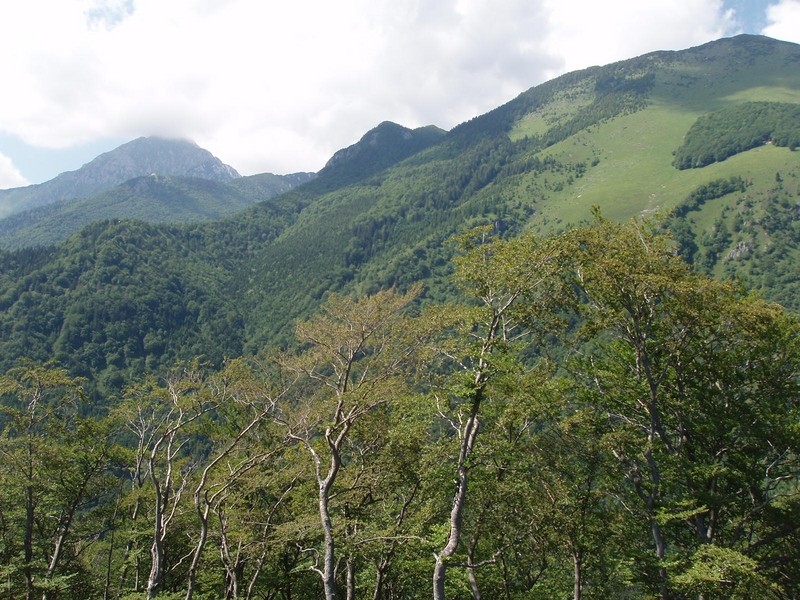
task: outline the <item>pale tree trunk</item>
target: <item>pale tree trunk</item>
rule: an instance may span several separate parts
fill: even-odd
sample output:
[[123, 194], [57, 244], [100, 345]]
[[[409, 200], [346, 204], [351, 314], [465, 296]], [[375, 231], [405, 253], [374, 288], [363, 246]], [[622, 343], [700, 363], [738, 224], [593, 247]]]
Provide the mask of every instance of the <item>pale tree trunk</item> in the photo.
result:
[[[155, 445], [149, 459], [149, 473], [155, 489], [154, 520], [153, 539], [151, 547], [151, 567], [146, 590], [148, 600], [153, 600], [159, 592], [163, 583], [164, 571], [164, 544], [169, 526], [178, 508], [186, 483], [185, 476], [178, 487], [174, 489], [174, 463], [182, 444], [174, 445], [176, 432], [180, 426], [186, 423], [179, 421], [180, 425], [170, 430]], [[158, 453], [162, 442], [166, 442], [165, 451], [166, 469], [163, 478], [158, 477], [156, 464]]]
[[[87, 489], [92, 478], [99, 473], [105, 457], [101, 456], [88, 465], [82, 476], [78, 487], [74, 490], [72, 499], [68, 506], [63, 511], [60, 520], [56, 539], [53, 550], [44, 579], [48, 582], [55, 574], [61, 559], [66, 541], [71, 531], [73, 520], [80, 504], [85, 498]], [[46, 600], [50, 597], [46, 589], [42, 595], [42, 600]]]
[[[320, 499], [319, 506], [324, 538], [324, 552], [322, 576], [324, 591], [326, 600], [336, 600], [337, 594], [335, 580], [335, 548], [334, 537], [332, 531], [332, 522], [329, 513], [328, 498]], [[323, 492], [319, 493], [322, 497]]]
[[319, 495], [318, 502], [320, 518], [323, 531], [324, 548], [322, 576], [324, 591], [326, 600], [336, 600], [337, 594], [335, 579], [335, 544], [332, 520], [330, 514], [330, 492], [334, 481], [341, 465], [338, 449], [331, 445], [331, 461], [327, 476], [323, 479], [318, 476], [318, 485]]
[[467, 464], [473, 450], [479, 427], [478, 413], [482, 394], [479, 389], [474, 398], [469, 418], [464, 429], [457, 466], [456, 490], [452, 504], [449, 522], [450, 528], [447, 542], [441, 552], [435, 555], [435, 561], [433, 577], [433, 600], [445, 600], [445, 584], [447, 564], [457, 550], [462, 530], [463, 513], [466, 500], [468, 475], [468, 468]]
[[[215, 407], [214, 403], [194, 403], [189, 407], [184, 407], [181, 399], [197, 385], [198, 380], [195, 373], [189, 373], [186, 379], [168, 380], [168, 392], [171, 406], [163, 416], [159, 417], [156, 409], [150, 418], [145, 420], [145, 430], [149, 432], [149, 439], [153, 442], [147, 457], [147, 470], [154, 487], [153, 526], [153, 534], [150, 552], [151, 558], [151, 567], [146, 586], [146, 596], [148, 600], [153, 600], [161, 590], [165, 573], [164, 557], [165, 553], [165, 543], [170, 526], [180, 507], [182, 496], [188, 483], [191, 469], [177, 473], [178, 460], [184, 446], [189, 440], [188, 435], [182, 435], [185, 428]], [[160, 434], [156, 432], [162, 425], [166, 427]]]
[[201, 559], [208, 535], [208, 517], [210, 505], [207, 502], [203, 507], [197, 502], [197, 510], [200, 523], [200, 530], [197, 543], [194, 550], [188, 573], [187, 591], [185, 596], [186, 600], [191, 600], [195, 589], [197, 575]]
[[207, 489], [208, 481], [212, 470], [232, 453], [249, 432], [256, 428], [263, 420], [273, 406], [273, 402], [268, 402], [250, 421], [245, 427], [240, 430], [232, 441], [218, 453], [216, 457], [207, 464], [203, 471], [193, 496], [193, 500], [200, 526], [199, 533], [188, 572], [188, 582], [185, 600], [192, 600], [196, 585], [197, 576], [208, 537], [209, 523], [209, 513], [212, 507], [217, 504], [221, 497], [236, 480], [258, 464], [271, 453], [263, 454], [246, 459], [239, 463], [235, 469], [227, 475], [225, 482], [218, 486], [214, 493], [210, 493]]
[[449, 521], [449, 533], [447, 541], [441, 552], [435, 554], [435, 560], [433, 576], [433, 600], [445, 600], [445, 586], [447, 564], [457, 550], [462, 532], [463, 513], [466, 501], [468, 480], [469, 462], [479, 430], [479, 411], [488, 377], [488, 357], [491, 352], [502, 323], [502, 315], [513, 302], [513, 297], [506, 302], [502, 308], [495, 311], [490, 322], [481, 348], [474, 375], [474, 391], [472, 396], [469, 416], [463, 428], [454, 423], [460, 436], [460, 448], [456, 468], [456, 490], [452, 504]]
[[[330, 500], [331, 492], [342, 463], [340, 451], [343, 443], [346, 438], [357, 410], [345, 414], [343, 408], [343, 399], [339, 397], [333, 420], [335, 427], [326, 429], [324, 436], [330, 457], [327, 471], [323, 477], [322, 470], [322, 459], [311, 443], [311, 438], [295, 434], [290, 431], [289, 437], [302, 443], [312, 457], [316, 475], [318, 494], [318, 509], [323, 536], [323, 557], [322, 568], [318, 564], [311, 568], [322, 578], [325, 600], [335, 600], [338, 596], [336, 584], [336, 570], [335, 539], [330, 509]], [[334, 434], [336, 428], [338, 433]]]
[[[23, 570], [26, 582], [26, 600], [34, 600], [34, 582], [32, 566], [33, 556], [33, 537], [35, 522], [35, 514], [36, 502], [34, 486], [29, 483], [25, 488], [25, 506], [26, 512], [24, 536], [24, 565]], [[33, 433], [35, 422], [35, 413], [39, 398], [38, 393], [33, 396], [28, 409], [28, 432], [26, 476], [28, 482], [33, 482], [35, 450], [33, 440]]]
[[151, 554], [151, 569], [148, 578], [146, 591], [148, 600], [155, 599], [161, 585], [163, 574], [163, 541], [166, 527], [165, 522], [165, 509], [164, 505], [168, 502], [170, 495], [170, 482], [168, 478], [164, 483], [163, 492], [159, 480], [154, 477], [154, 485], [156, 489], [156, 497], [154, 517], [154, 526], [153, 537], [150, 554]]
[[241, 540], [234, 554], [231, 551], [228, 535], [227, 518], [224, 511], [223, 503], [219, 503], [215, 509], [219, 521], [220, 537], [220, 555], [226, 574], [226, 585], [225, 600], [237, 600], [239, 596], [239, 584], [241, 565], [240, 559], [242, 547]]
[[[67, 509], [66, 514], [62, 515], [61, 522], [58, 528], [58, 532], [49, 564], [44, 578], [47, 582], [53, 577], [60, 561], [66, 539], [69, 532], [79, 498], [80, 497], [76, 497], [72, 505]], [[42, 600], [46, 600], [50, 597], [46, 589], [42, 594]]]
[[34, 596], [33, 575], [31, 564], [33, 557], [33, 537], [35, 504], [33, 486], [27, 486], [25, 495], [26, 501], [26, 517], [24, 537], [24, 557], [25, 561], [23, 569], [26, 581], [26, 600], [33, 600]]
[[[309, 345], [309, 350], [297, 356], [287, 356], [283, 363], [288, 369], [322, 388], [330, 399], [332, 411], [320, 419], [292, 424], [279, 417], [278, 421], [287, 427], [289, 438], [302, 444], [312, 457], [318, 489], [318, 508], [323, 537], [322, 553], [315, 549], [307, 549], [318, 558], [312, 569], [322, 578], [325, 600], [337, 599], [335, 539], [330, 507], [331, 493], [343, 461], [341, 452], [351, 427], [364, 415], [386, 402], [394, 390], [383, 386], [392, 379], [403, 374], [405, 367], [414, 357], [414, 349], [420, 342], [416, 338], [401, 346], [394, 346], [395, 338], [403, 340], [404, 335], [397, 335], [396, 326], [404, 320], [402, 313], [422, 290], [417, 286], [401, 296], [391, 289], [357, 301], [334, 295], [329, 298], [318, 317], [297, 325], [297, 340]], [[323, 439], [326, 455], [322, 458], [313, 444]]]
[[346, 600], [355, 600], [355, 566], [354, 561], [349, 556], [346, 562]]

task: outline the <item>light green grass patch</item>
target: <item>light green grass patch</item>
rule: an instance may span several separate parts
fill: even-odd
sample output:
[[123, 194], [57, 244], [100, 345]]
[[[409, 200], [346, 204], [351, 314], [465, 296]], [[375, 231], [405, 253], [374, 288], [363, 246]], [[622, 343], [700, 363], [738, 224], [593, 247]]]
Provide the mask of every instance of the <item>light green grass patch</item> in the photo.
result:
[[527, 137], [532, 137], [544, 134], [552, 128], [565, 122], [575, 116], [592, 103], [594, 96], [589, 87], [587, 82], [582, 82], [578, 85], [556, 93], [552, 101], [520, 119], [508, 134], [511, 141], [518, 141]]
[[542, 220], [576, 223], [589, 218], [592, 206], [599, 206], [605, 215], [612, 219], [625, 219], [669, 210], [700, 186], [717, 179], [738, 175], [751, 182], [759, 190], [774, 181], [776, 171], [789, 172], [800, 168], [800, 153], [767, 145], [699, 169], [678, 170], [672, 164], [672, 151], [682, 143], [683, 136], [698, 115], [667, 104], [655, 104], [642, 111], [621, 117], [593, 127], [549, 148], [543, 153], [565, 163], [584, 162], [587, 166], [587, 174], [553, 193], [537, 205], [536, 223]]

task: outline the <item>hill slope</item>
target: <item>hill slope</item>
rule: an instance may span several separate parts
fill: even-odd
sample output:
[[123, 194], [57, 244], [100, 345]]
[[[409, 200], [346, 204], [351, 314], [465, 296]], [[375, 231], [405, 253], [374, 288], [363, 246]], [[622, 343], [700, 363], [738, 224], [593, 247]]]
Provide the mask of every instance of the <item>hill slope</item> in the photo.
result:
[[[489, 113], [405, 151], [377, 144], [377, 152], [343, 151], [314, 181], [215, 224], [155, 228], [123, 223], [93, 226], [55, 250], [0, 254], [0, 353], [5, 368], [20, 355], [67, 357], [76, 371], [105, 374], [160, 367], [186, 351], [218, 360], [220, 353], [255, 352], [285, 340], [295, 318], [309, 313], [329, 290], [360, 293], [426, 280], [426, 298], [435, 300], [452, 293], [446, 281], [452, 249], [447, 240], [453, 234], [476, 224], [492, 223], [504, 236], [531, 229], [546, 233], [586, 219], [595, 204], [612, 219], [669, 213], [683, 252], [701, 268], [721, 276], [735, 272], [772, 297], [800, 310], [798, 207], [800, 153], [767, 143], [701, 168], [680, 170], [672, 164], [687, 132], [699, 117], [746, 101], [800, 104], [800, 46], [755, 36], [739, 36], [679, 52], [657, 52], [626, 61], [567, 74], [532, 89]], [[181, 317], [164, 318], [161, 304], [128, 301], [164, 284], [163, 272], [171, 273], [172, 307]], [[395, 126], [383, 126], [389, 140], [406, 135]], [[101, 308], [105, 299], [115, 299], [114, 316]], [[216, 344], [203, 331], [221, 332]], [[136, 245], [136, 252], [122, 251], [118, 245]], [[369, 147], [369, 133], [359, 144]]]
[[60, 242], [92, 222], [115, 219], [136, 219], [151, 223], [186, 223], [219, 219], [287, 191], [314, 178], [313, 173], [301, 173], [283, 176], [268, 173], [221, 182], [207, 179], [173, 176], [151, 175], [135, 178], [96, 196], [61, 201], [12, 215], [0, 220], [0, 248], [14, 249]]
[[[568, 74], [534, 88], [493, 111], [455, 128], [442, 142], [373, 177], [316, 198], [293, 226], [262, 251], [252, 285], [240, 293], [254, 302], [254, 349], [279, 332], [327, 289], [350, 289], [362, 292], [428, 278], [428, 294], [435, 297], [448, 292], [441, 282], [449, 264], [447, 238], [473, 224], [494, 222], [509, 234], [529, 228], [546, 233], [589, 218], [592, 206], [599, 206], [605, 215], [620, 220], [642, 215], [666, 214], [708, 183], [739, 174], [750, 183], [741, 201], [759, 205], [770, 202], [776, 172], [797, 173], [800, 155], [786, 148], [764, 145], [701, 169], [680, 170], [673, 166], [673, 155], [696, 118], [732, 104], [754, 101], [800, 102], [800, 46], [754, 36], [739, 36], [680, 52], [658, 52], [622, 62]], [[704, 215], [717, 211], [722, 198], [704, 207], [687, 226], [699, 240], [715, 220]], [[792, 306], [800, 310], [800, 293], [776, 289], [769, 280], [750, 278], [751, 283], [773, 297], [794, 298]], [[300, 272], [303, 288], [285, 284]], [[731, 246], [717, 254], [723, 262], [737, 243], [731, 239]], [[794, 187], [787, 192], [793, 206], [798, 202]], [[715, 263], [708, 268], [722, 275], [723, 267]], [[794, 179], [784, 176], [785, 187]]]

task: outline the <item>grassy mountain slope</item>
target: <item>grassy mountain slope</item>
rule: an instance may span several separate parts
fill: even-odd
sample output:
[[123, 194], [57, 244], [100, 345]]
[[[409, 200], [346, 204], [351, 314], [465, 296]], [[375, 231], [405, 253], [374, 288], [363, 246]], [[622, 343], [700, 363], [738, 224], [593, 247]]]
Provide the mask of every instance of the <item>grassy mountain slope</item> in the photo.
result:
[[[384, 123], [334, 160], [316, 180], [220, 222], [184, 227], [156, 228], [115, 223], [90, 228], [55, 250], [0, 254], [0, 299], [3, 366], [23, 353], [60, 356], [54, 345], [67, 325], [85, 332], [70, 353], [104, 355], [106, 343], [116, 348], [134, 338], [129, 358], [95, 361], [98, 372], [146, 366], [189, 350], [212, 357], [234, 351], [254, 352], [286, 339], [294, 319], [313, 309], [328, 290], [363, 293], [425, 279], [427, 299], [435, 300], [451, 293], [446, 280], [452, 248], [447, 238], [476, 224], [492, 223], [507, 236], [529, 228], [546, 233], [588, 218], [592, 205], [614, 220], [659, 213], [664, 219], [690, 197], [704, 197], [689, 210], [679, 211], [668, 221], [679, 235], [681, 248], [702, 270], [745, 277], [770, 296], [800, 310], [796, 276], [798, 255], [798, 172], [800, 153], [766, 144], [698, 169], [676, 169], [673, 155], [698, 117], [744, 102], [760, 101], [800, 103], [800, 46], [753, 36], [740, 36], [680, 52], [659, 52], [622, 62], [568, 74], [531, 89], [499, 108], [444, 133], [434, 129], [408, 130]], [[129, 317], [139, 320], [138, 338], [124, 331], [93, 340], [94, 329], [110, 330], [109, 317], [98, 308], [86, 314], [76, 306], [97, 306], [103, 294], [125, 298], [159, 286], [159, 270], [176, 274], [174, 304], [183, 306], [188, 318], [160, 319], [162, 307], [137, 304]], [[119, 257], [102, 263], [100, 250], [82, 251], [87, 261], [75, 263], [76, 247], [113, 248], [123, 232], [131, 239], [143, 236], [131, 265]], [[227, 343], [203, 352], [203, 323], [210, 319]], [[720, 195], [705, 192], [715, 182], [737, 177], [744, 183]], [[98, 282], [85, 274], [105, 267], [122, 271]], [[146, 336], [164, 341], [147, 354]], [[31, 341], [26, 347], [9, 342], [24, 335]], [[408, 143], [408, 133], [425, 137], [418, 145]], [[69, 278], [67, 264], [81, 264]], [[116, 321], [118, 327], [127, 327], [124, 315]]]
[[[454, 129], [443, 142], [371, 178], [316, 198], [299, 220], [261, 253], [259, 274], [242, 294], [264, 309], [257, 313], [255, 331], [278, 333], [292, 317], [302, 314], [326, 289], [368, 290], [430, 277], [429, 295], [445, 293], [439, 282], [448, 265], [447, 237], [479, 222], [495, 222], [512, 233], [526, 228], [549, 232], [588, 218], [592, 206], [600, 206], [605, 215], [615, 219], [669, 212], [696, 189], [714, 180], [739, 174], [750, 182], [746, 193], [756, 205], [767, 202], [777, 171], [796, 173], [799, 155], [786, 148], [762, 146], [701, 169], [679, 170], [673, 166], [673, 154], [696, 119], [703, 114], [744, 101], [771, 100], [800, 103], [800, 75], [796, 68], [800, 54], [798, 46], [754, 36], [740, 36], [681, 52], [660, 52], [615, 64], [571, 73], [532, 89], [503, 106]], [[693, 214], [691, 227], [698, 239], [709, 219]], [[290, 284], [299, 272], [302, 287]], [[768, 285], [763, 285], [765, 293], [778, 293]]]
[[115, 219], [135, 219], [153, 223], [185, 223], [219, 219], [287, 191], [314, 178], [313, 174], [300, 173], [286, 176], [267, 174], [238, 178], [226, 183], [207, 179], [156, 175], [134, 178], [110, 190], [93, 197], [67, 200], [32, 209], [0, 220], [0, 248], [13, 249], [60, 242], [91, 222]]

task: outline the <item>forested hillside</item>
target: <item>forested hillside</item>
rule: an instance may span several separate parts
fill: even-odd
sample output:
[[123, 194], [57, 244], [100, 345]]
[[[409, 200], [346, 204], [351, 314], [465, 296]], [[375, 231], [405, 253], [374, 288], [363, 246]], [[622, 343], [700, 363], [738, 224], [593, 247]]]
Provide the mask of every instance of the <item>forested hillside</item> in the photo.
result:
[[[179, 294], [177, 314], [215, 313], [234, 299], [242, 326], [230, 329], [237, 342], [192, 347], [201, 355], [220, 357], [219, 348], [241, 348], [246, 354], [289, 342], [294, 319], [310, 315], [329, 290], [363, 294], [425, 280], [425, 300], [443, 300], [455, 294], [447, 279], [453, 248], [446, 240], [472, 226], [491, 222], [507, 236], [530, 230], [548, 233], [587, 219], [593, 205], [614, 219], [669, 212], [702, 195], [716, 181], [738, 178], [745, 183], [668, 219], [693, 264], [718, 276], [734, 275], [789, 308], [800, 309], [800, 290], [793, 266], [798, 259], [797, 204], [797, 154], [790, 149], [764, 144], [701, 168], [679, 170], [672, 164], [681, 147], [693, 144], [693, 123], [737, 114], [728, 99], [740, 99], [741, 110], [780, 106], [775, 114], [789, 115], [800, 100], [800, 76], [794, 68], [800, 51], [795, 45], [752, 36], [739, 36], [681, 52], [658, 53], [566, 75], [529, 90], [505, 105], [446, 133], [433, 127], [411, 130], [389, 123], [381, 124], [356, 144], [338, 153], [315, 181], [221, 222], [208, 225], [161, 228], [154, 238], [133, 239], [141, 265], [164, 264], [163, 269], [141, 268], [135, 288], [112, 278], [100, 285], [83, 286], [79, 279], [61, 271], [68, 264], [86, 264], [86, 257], [71, 256], [87, 237], [98, 236], [96, 246], [112, 243], [113, 236], [94, 226], [53, 250], [28, 250], [0, 255], [3, 264], [23, 266], [0, 274], [2, 368], [9, 368], [20, 356], [54, 356], [68, 317], [82, 329], [112, 329], [111, 346], [130, 348], [121, 360], [116, 352], [106, 360], [107, 344], [83, 335], [76, 355], [97, 356], [94, 366], [116, 364], [123, 374], [138, 372], [148, 357], [143, 336], [164, 340], [163, 356], [185, 356], [191, 320], [170, 320], [162, 327], [156, 308], [138, 307], [135, 327], [106, 324], [107, 313], [86, 311], [106, 302], [106, 296], [127, 297], [164, 285], [159, 272], [200, 273], [208, 308]], [[147, 181], [147, 188], [171, 205], [180, 204], [180, 190]], [[62, 212], [51, 221], [57, 227], [70, 221]], [[77, 371], [98, 378], [104, 374], [85, 367]], [[184, 248], [171, 260], [163, 248]], [[266, 191], [241, 189], [248, 199]], [[134, 181], [121, 188], [134, 189], [144, 184]], [[158, 208], [150, 201], [147, 210], [153, 215]], [[162, 235], [166, 242], [150, 245]]]
[[[92, 223], [58, 244], [0, 252], [0, 587], [8, 598], [481, 598], [794, 598], [800, 596], [800, 489], [798, 457], [800, 405], [800, 162], [791, 137], [800, 100], [800, 46], [755, 36], [738, 36], [680, 52], [661, 52], [564, 75], [448, 132], [383, 123], [334, 157], [315, 179], [215, 222], [158, 224], [115, 218]], [[180, 200], [180, 187], [159, 187], [168, 203]]]
[[290, 350], [228, 361], [219, 371], [192, 361], [171, 368], [162, 378], [139, 377], [110, 405], [87, 402], [80, 380], [54, 364], [23, 363], [0, 377], [4, 436], [0, 439], [0, 532], [4, 587], [7, 597], [83, 598], [462, 598], [791, 598], [800, 593], [800, 532], [797, 463], [800, 398], [800, 322], [794, 314], [695, 272], [674, 253], [674, 243], [640, 222], [619, 225], [603, 221], [547, 239], [525, 234], [503, 242], [483, 228], [462, 236], [454, 280], [463, 300], [413, 308], [421, 288], [382, 291], [357, 298], [330, 294], [317, 315], [298, 323]]
[[61, 242], [93, 222], [125, 219], [157, 224], [187, 223], [216, 220], [241, 211], [250, 206], [270, 199], [314, 178], [313, 173], [300, 173], [284, 176], [266, 173], [225, 182], [196, 177], [192, 178], [151, 174], [133, 178], [110, 190], [95, 196], [65, 200], [14, 214], [0, 220], [0, 248], [17, 249], [51, 245]]
[[680, 169], [702, 167], [764, 144], [770, 143], [793, 150], [800, 146], [800, 105], [786, 103], [749, 102], [712, 113], [697, 120], [688, 131], [684, 143], [675, 153], [674, 165]]

